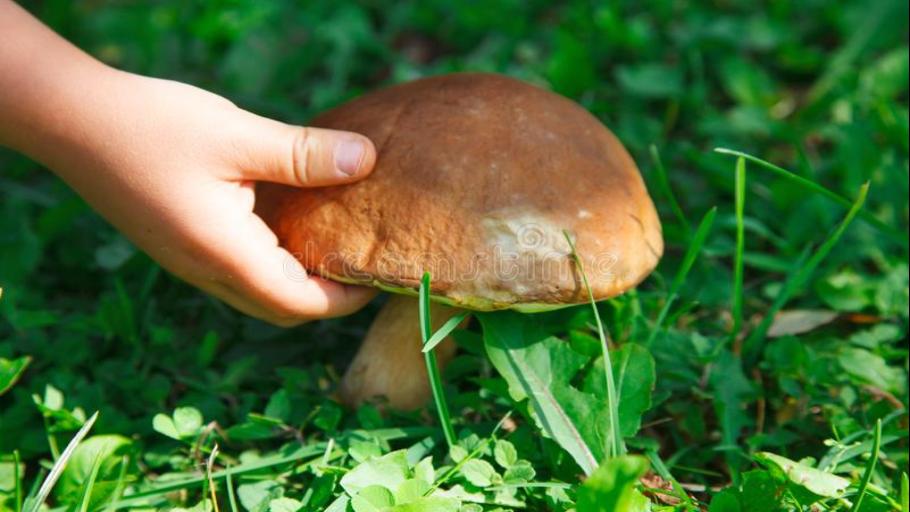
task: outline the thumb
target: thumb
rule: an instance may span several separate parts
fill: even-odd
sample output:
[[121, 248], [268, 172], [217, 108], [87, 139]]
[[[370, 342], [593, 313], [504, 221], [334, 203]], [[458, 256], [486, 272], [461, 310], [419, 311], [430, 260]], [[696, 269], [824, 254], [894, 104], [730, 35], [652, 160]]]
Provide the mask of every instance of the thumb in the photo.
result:
[[245, 112], [249, 117], [240, 132], [241, 139], [237, 145], [240, 149], [239, 179], [273, 182], [300, 187], [313, 187], [342, 184], [358, 180], [369, 174], [375, 164], [376, 152], [374, 145], [367, 137], [352, 132], [290, 125]]

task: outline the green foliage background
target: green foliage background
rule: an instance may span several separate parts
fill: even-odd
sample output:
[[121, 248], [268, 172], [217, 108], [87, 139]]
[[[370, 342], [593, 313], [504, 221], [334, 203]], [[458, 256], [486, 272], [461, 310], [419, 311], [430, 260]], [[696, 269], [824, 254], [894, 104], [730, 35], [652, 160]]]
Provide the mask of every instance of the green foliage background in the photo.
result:
[[[885, 446], [873, 482], [896, 498], [900, 473], [907, 470], [907, 399], [908, 248], [858, 220], [786, 307], [800, 331], [762, 341], [755, 359], [739, 359], [740, 341], [730, 341], [736, 218], [733, 209], [734, 159], [711, 151], [719, 146], [742, 150], [777, 164], [851, 199], [870, 181], [866, 211], [905, 234], [908, 222], [908, 10], [906, 1], [632, 2], [490, 0], [482, 2], [315, 1], [47, 1], [26, 3], [26, 7], [81, 48], [124, 70], [187, 82], [210, 89], [257, 113], [296, 123], [356, 95], [388, 83], [457, 70], [498, 71], [547, 87], [579, 101], [614, 130], [637, 160], [661, 213], [668, 250], [658, 271], [637, 294], [601, 305], [612, 339], [621, 345], [646, 340], [699, 219], [717, 205], [717, 221], [665, 325], [654, 337], [657, 383], [642, 431], [629, 443], [634, 451], [658, 454], [679, 481], [710, 489], [759, 481], [752, 456], [761, 450], [818, 461], [840, 446], [865, 443], [877, 418], [885, 418]], [[222, 428], [252, 431], [249, 413], [280, 414], [281, 425], [248, 442], [241, 434], [221, 448], [236, 462], [246, 453], [265, 454], [294, 439], [323, 439], [346, 428], [427, 425], [429, 416], [344, 413], [327, 398], [377, 305], [352, 317], [282, 330], [245, 318], [163, 273], [46, 171], [9, 151], [0, 154], [0, 358], [32, 357], [20, 382], [0, 398], [0, 463], [18, 449], [32, 480], [49, 452], [48, 434], [64, 443], [87, 411], [103, 411], [93, 432], [132, 439], [131, 478], [193, 470], [200, 457], [152, 429], [155, 414], [188, 405]], [[745, 310], [747, 331], [762, 318], [801, 252], [818, 245], [845, 214], [845, 208], [750, 164], [746, 192]], [[456, 410], [469, 410], [462, 425], [484, 437], [511, 405], [485, 358], [470, 350], [449, 369], [446, 382]], [[531, 459], [539, 478], [576, 482], [577, 471], [553, 443], [539, 445], [529, 424], [512, 434], [521, 457]], [[569, 310], [547, 319], [567, 333], [586, 330], [582, 310]], [[647, 148], [658, 148], [680, 209], [675, 210]], [[283, 494], [300, 499], [311, 480], [277, 477]], [[831, 466], [856, 482], [866, 462], [859, 456]], [[717, 510], [748, 510], [749, 498], [729, 492]], [[836, 319], [818, 327], [802, 309], [834, 311]], [[550, 508], [554, 498], [528, 492], [528, 502]], [[189, 506], [201, 499], [193, 492], [168, 499]], [[38, 411], [31, 394], [58, 407]], [[694, 490], [692, 495], [706, 503], [712, 493]]]

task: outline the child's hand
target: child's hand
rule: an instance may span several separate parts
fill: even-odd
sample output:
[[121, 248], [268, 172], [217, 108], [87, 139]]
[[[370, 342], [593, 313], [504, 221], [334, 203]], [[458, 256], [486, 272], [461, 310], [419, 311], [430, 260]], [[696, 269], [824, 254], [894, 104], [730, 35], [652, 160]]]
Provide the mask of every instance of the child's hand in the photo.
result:
[[[29, 48], [13, 35], [11, 45], [0, 51], [0, 67], [12, 71], [0, 80], [0, 141], [24, 152], [53, 169], [106, 218], [166, 269], [248, 314], [282, 325], [349, 313], [364, 305], [373, 295], [369, 289], [343, 285], [305, 274], [290, 253], [279, 247], [276, 237], [253, 211], [256, 181], [272, 181], [306, 188], [348, 183], [366, 176], [373, 167], [376, 152], [370, 140], [357, 134], [287, 125], [241, 110], [225, 99], [192, 86], [115, 71], [92, 60], [42, 27]], [[22, 15], [0, 0], [0, 27]], [[25, 22], [20, 19], [14, 30], [20, 30]]]
[[376, 154], [370, 140], [357, 134], [286, 125], [243, 111], [221, 97], [184, 84], [119, 73], [107, 94], [108, 114], [90, 122], [102, 124], [99, 128], [84, 127], [95, 132], [94, 141], [83, 147], [82, 158], [69, 164], [61, 162], [62, 175], [101, 213], [160, 264], [178, 276], [247, 313], [283, 325], [307, 319], [345, 314], [356, 310], [373, 296], [368, 289], [347, 286], [304, 274], [290, 254], [278, 246], [276, 237], [253, 211], [255, 181], [272, 181], [300, 187], [315, 187], [348, 183], [367, 175], [373, 166]]

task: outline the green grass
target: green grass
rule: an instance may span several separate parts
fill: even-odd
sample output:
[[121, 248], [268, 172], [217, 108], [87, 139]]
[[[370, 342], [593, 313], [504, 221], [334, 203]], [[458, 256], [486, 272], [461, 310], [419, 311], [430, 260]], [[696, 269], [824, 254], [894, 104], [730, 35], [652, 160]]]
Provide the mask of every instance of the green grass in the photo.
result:
[[[899, 0], [753, 4], [749, 2], [526, 2], [519, 11], [512, 2], [266, 2], [194, 3], [166, 2], [31, 2], [27, 7], [81, 47], [126, 70], [186, 81], [210, 89], [259, 114], [298, 123], [359, 93], [416, 76], [468, 69], [503, 72], [550, 88], [582, 104], [616, 133], [638, 163], [661, 217], [666, 249], [657, 271], [635, 291], [608, 301], [537, 315], [455, 317], [434, 334], [423, 326], [426, 354], [449, 333], [459, 345], [458, 357], [433, 381], [438, 398], [423, 411], [384, 413], [369, 405], [348, 412], [333, 400], [333, 392], [379, 304], [348, 317], [283, 330], [248, 319], [160, 271], [43, 168], [7, 151], [0, 158], [0, 511], [30, 510], [38, 500], [57, 510], [187, 509], [341, 511], [379, 509], [390, 499], [413, 510], [592, 510], [592, 503], [625, 501], [628, 511], [648, 500], [655, 511], [908, 511], [908, 153], [907, 4]], [[494, 334], [504, 339], [512, 362], [547, 380], [517, 388], [493, 363]], [[91, 414], [100, 411], [92, 430], [67, 456], [67, 447]], [[618, 418], [602, 406], [611, 369]], [[595, 427], [619, 422], [623, 436], [617, 440]], [[620, 442], [630, 454], [618, 459], [604, 447]], [[575, 454], [592, 456], [587, 482]], [[542, 426], [540, 411], [567, 423]], [[363, 488], [355, 481], [363, 475], [376, 486]]]
[[438, 333], [433, 333], [430, 311], [430, 294], [431, 276], [428, 272], [422, 276], [419, 294], [419, 317], [423, 347], [423, 352], [433, 399], [439, 418], [440, 426], [444, 433], [446, 442], [450, 448], [455, 445], [457, 439], [443, 388], [441, 374], [435, 353], [432, 349], [431, 341], [435, 336], [440, 342], [445, 338], [445, 334], [437, 335], [443, 333], [447, 325], [450, 331], [459, 324], [451, 325], [451, 322], [443, 326]]
[[609, 434], [604, 451], [606, 458], [618, 457], [626, 454], [627, 450], [619, 429], [619, 398], [616, 387], [616, 382], [611, 359], [611, 354], [602, 319], [596, 304], [595, 298], [574, 242], [569, 232], [563, 231], [564, 236], [571, 250], [571, 257], [580, 275], [591, 306], [596, 325], [596, 330], [601, 349], [603, 359], [604, 379], [609, 410]]
[[673, 304], [679, 296], [679, 292], [686, 280], [687, 276], [701, 251], [713, 225], [717, 210], [716, 207], [711, 209], [704, 215], [695, 232], [683, 258], [682, 263], [669, 289], [663, 306], [659, 312], [650, 335], [645, 343], [646, 346], [651, 346], [656, 338], [660, 333], [662, 327]]

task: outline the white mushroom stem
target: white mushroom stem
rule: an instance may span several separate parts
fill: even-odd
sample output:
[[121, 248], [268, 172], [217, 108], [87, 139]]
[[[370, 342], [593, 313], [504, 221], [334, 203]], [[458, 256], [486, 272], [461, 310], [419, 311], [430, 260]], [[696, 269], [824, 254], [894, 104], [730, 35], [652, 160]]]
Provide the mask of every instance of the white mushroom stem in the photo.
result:
[[[411, 410], [423, 406], [430, 397], [430, 389], [422, 347], [419, 319], [418, 298], [396, 294], [391, 296], [372, 323], [357, 354], [342, 379], [340, 393], [342, 401], [349, 406], [357, 406], [375, 397], [385, 397], [388, 407], [399, 410]], [[434, 331], [460, 310], [431, 302], [430, 311]], [[434, 349], [441, 369], [450, 361], [455, 352], [455, 346], [451, 339], [447, 339]]]

